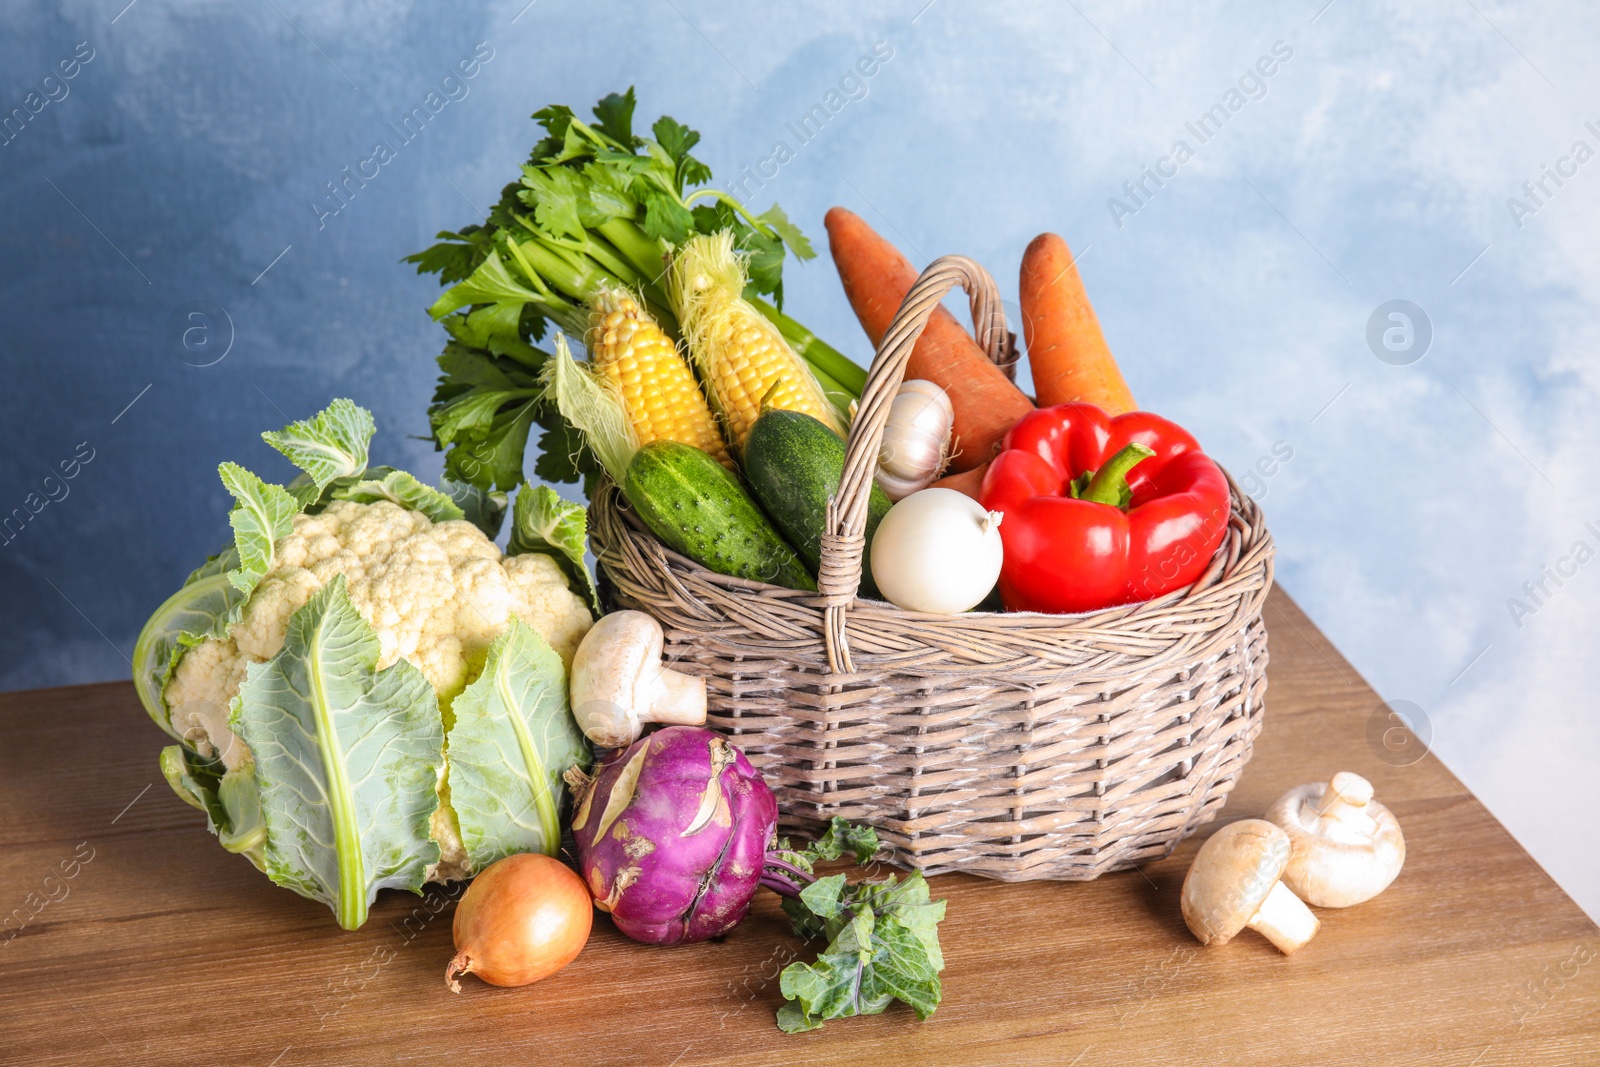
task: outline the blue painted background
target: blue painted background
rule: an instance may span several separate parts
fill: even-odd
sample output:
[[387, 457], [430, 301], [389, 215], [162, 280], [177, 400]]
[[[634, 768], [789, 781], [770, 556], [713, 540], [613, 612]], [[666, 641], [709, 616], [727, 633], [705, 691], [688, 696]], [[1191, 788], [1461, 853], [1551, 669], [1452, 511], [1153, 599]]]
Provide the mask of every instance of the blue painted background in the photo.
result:
[[[1385, 697], [1415, 703], [1438, 751], [1591, 913], [1600, 913], [1600, 850], [1590, 813], [1600, 801], [1600, 736], [1589, 678], [1600, 627], [1600, 485], [1595, 482], [1600, 201], [1600, 88], [1591, 54], [1600, 15], [1581, 3], [1325, 3], [981, 5], [913, 0], [864, 16], [845, 3], [766, 13], [724, 2], [414, 4], [385, 0], [334, 5], [293, 0], [12, 0], [0, 42], [0, 112], [20, 108], [0, 146], [0, 289], [4, 302], [0, 514], [54, 498], [0, 546], [0, 689], [119, 678], [143, 616], [224, 538], [226, 500], [213, 471], [227, 457], [282, 478], [284, 465], [255, 436], [346, 394], [378, 413], [374, 458], [434, 477], [439, 459], [421, 439], [440, 337], [423, 312], [436, 289], [397, 262], [441, 229], [479, 218], [536, 136], [527, 114], [550, 101], [584, 107], [606, 92], [636, 83], [645, 120], [666, 111], [706, 133], [700, 153], [725, 183], [772, 156], [779, 140], [794, 154], [751, 198], [758, 207], [776, 199], [817, 239], [829, 204], [851, 206], [920, 260], [959, 250], [985, 261], [1012, 297], [1020, 250], [1042, 228], [1068, 237], [1112, 342], [1142, 403], [1186, 423], [1235, 472], [1250, 470], [1279, 542], [1280, 579]], [[788, 273], [791, 310], [860, 359], [867, 350], [825, 258]], [[1433, 336], [1421, 361], [1399, 366], [1377, 359], [1365, 336], [1374, 309], [1398, 298], [1422, 307]], [[805, 144], [789, 129], [881, 42], [893, 55]], [[334, 215], [314, 204], [381, 139], [396, 152]], [[433, 92], [445, 103], [405, 145], [392, 128]], [[489, 57], [469, 80], [443, 81], [476, 50]]]

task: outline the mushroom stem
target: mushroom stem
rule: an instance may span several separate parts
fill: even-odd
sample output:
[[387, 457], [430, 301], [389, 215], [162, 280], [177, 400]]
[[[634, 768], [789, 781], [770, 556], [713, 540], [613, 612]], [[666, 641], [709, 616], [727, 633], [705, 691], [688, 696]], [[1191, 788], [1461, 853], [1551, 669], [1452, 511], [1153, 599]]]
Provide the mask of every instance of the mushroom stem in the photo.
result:
[[1254, 915], [1246, 925], [1260, 933], [1273, 943], [1284, 954], [1291, 954], [1311, 939], [1319, 929], [1321, 923], [1305, 904], [1283, 882], [1276, 882]]
[[666, 724], [700, 725], [705, 722], [707, 710], [706, 683], [704, 678], [663, 668], [657, 681], [657, 688], [648, 711], [648, 721]]
[[1377, 832], [1377, 822], [1366, 809], [1373, 797], [1373, 788], [1367, 780], [1350, 772], [1339, 772], [1333, 776], [1321, 797], [1315, 800], [1308, 799], [1306, 803], [1316, 817], [1331, 829], [1336, 828], [1347, 832], [1329, 835], [1352, 843], [1369, 841]]

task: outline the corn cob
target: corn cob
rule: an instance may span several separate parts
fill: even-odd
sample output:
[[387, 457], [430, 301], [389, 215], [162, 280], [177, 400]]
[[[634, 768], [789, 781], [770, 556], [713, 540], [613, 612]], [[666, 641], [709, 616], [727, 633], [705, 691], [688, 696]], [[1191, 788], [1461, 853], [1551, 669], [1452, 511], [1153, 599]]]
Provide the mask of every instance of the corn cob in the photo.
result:
[[728, 441], [740, 450], [765, 401], [769, 407], [800, 412], [813, 416], [837, 432], [842, 432], [837, 414], [808, 367], [769, 320], [742, 297], [746, 276], [742, 258], [733, 251], [731, 230], [691, 237], [676, 254], [669, 275], [669, 295], [692, 357], [713, 407], [721, 417]]
[[591, 363], [595, 371], [616, 390], [641, 446], [663, 438], [700, 448], [732, 470], [732, 461], [718, 426], [692, 372], [675, 345], [641, 304], [624, 289], [602, 288], [591, 299], [591, 326], [588, 339]]

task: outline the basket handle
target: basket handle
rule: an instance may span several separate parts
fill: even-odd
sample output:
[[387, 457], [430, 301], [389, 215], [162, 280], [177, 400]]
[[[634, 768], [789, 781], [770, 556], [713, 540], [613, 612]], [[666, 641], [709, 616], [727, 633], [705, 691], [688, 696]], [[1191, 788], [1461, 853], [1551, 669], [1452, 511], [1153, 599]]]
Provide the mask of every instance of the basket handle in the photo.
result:
[[846, 635], [846, 609], [856, 597], [862, 574], [867, 512], [882, 440], [892, 401], [903, 379], [910, 354], [942, 299], [959, 283], [969, 295], [975, 334], [989, 359], [1002, 368], [1015, 363], [1014, 339], [1007, 328], [997, 288], [987, 270], [966, 256], [944, 255], [930, 264], [917, 279], [902, 302], [875, 355], [851, 431], [838, 495], [828, 503], [817, 586], [825, 604], [825, 633], [830, 670], [834, 673], [854, 673]]

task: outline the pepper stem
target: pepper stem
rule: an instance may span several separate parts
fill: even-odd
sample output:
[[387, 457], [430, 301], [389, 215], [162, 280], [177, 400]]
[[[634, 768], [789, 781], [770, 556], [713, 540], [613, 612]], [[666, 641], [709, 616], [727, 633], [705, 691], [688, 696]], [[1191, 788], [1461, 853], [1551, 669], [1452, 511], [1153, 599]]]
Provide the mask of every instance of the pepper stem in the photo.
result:
[[1133, 467], [1156, 453], [1151, 448], [1136, 442], [1129, 442], [1097, 470], [1081, 493], [1080, 499], [1088, 500], [1126, 509], [1130, 493], [1126, 478]]

